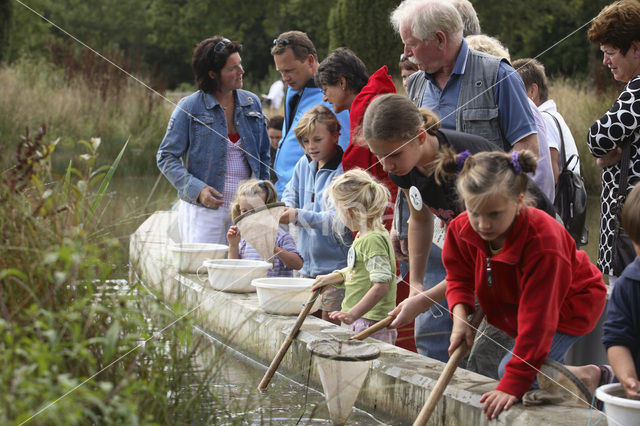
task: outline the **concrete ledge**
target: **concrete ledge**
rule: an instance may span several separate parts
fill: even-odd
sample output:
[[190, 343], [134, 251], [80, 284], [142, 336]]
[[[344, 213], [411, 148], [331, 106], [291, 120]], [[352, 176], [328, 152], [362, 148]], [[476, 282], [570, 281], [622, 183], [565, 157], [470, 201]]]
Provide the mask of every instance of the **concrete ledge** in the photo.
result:
[[[198, 317], [202, 327], [223, 338], [226, 344], [268, 365], [274, 357], [296, 320], [295, 316], [268, 315], [259, 309], [256, 293], [236, 294], [213, 291], [203, 286], [196, 276], [179, 274], [165, 262], [168, 232], [177, 217], [175, 212], [157, 212], [142, 224], [130, 239], [130, 258], [134, 270], [145, 283], [156, 290], [169, 302], [180, 301]], [[373, 339], [367, 339], [381, 350], [381, 357], [375, 360], [356, 402], [358, 407], [393, 424], [411, 424], [418, 414], [444, 367], [443, 363]], [[458, 368], [429, 423], [435, 425], [519, 424], [542, 425], [586, 425], [589, 421], [589, 409], [562, 406], [524, 407], [519, 404], [501, 414], [497, 420], [488, 422], [483, 415], [479, 400], [482, 394], [496, 388], [496, 381]], [[277, 371], [304, 383], [311, 355], [306, 348], [307, 342], [326, 337], [346, 338], [351, 335], [350, 331], [309, 316]], [[317, 371], [313, 367], [310, 379], [311, 386], [322, 391]]]

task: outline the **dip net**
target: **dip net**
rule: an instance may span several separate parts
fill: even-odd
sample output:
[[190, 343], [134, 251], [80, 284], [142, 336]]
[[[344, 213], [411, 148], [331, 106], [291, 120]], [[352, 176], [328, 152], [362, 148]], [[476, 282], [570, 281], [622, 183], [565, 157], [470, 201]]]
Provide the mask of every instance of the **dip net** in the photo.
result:
[[234, 219], [234, 222], [238, 227], [242, 236], [258, 253], [264, 260], [273, 263], [276, 234], [278, 230], [280, 218], [285, 209], [285, 204], [280, 202], [261, 206], [246, 212]]
[[310, 342], [307, 347], [312, 354], [316, 356], [318, 370], [323, 387], [330, 416], [334, 424], [339, 425], [345, 424], [374, 359], [380, 355], [380, 350], [374, 345], [360, 341], [344, 341], [336, 339], [321, 339]]

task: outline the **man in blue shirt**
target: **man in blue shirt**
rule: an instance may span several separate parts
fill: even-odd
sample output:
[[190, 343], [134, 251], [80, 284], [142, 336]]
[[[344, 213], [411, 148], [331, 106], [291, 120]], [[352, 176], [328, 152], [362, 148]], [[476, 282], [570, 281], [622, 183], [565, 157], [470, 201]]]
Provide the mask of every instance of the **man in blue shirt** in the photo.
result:
[[[539, 151], [536, 128], [523, 82], [515, 71], [507, 62], [495, 57], [470, 50], [463, 38], [463, 25], [460, 15], [451, 2], [444, 0], [409, 0], [401, 3], [391, 14], [391, 23], [403, 39], [405, 56], [419, 65], [423, 72], [417, 72], [408, 78], [408, 95], [417, 106], [429, 108], [440, 116], [442, 127], [482, 136], [507, 151], [528, 149], [538, 155]], [[448, 359], [447, 349], [451, 324], [446, 305], [442, 311], [436, 307], [416, 318], [416, 343], [419, 353], [444, 361]], [[441, 250], [436, 246], [421, 248], [423, 241], [413, 241], [409, 238], [411, 296], [432, 287], [445, 278], [446, 273], [441, 261]], [[430, 235], [433, 230], [433, 215], [429, 214], [413, 216], [409, 222], [409, 235]], [[410, 255], [415, 253], [426, 252], [426, 256]]]
[[[284, 82], [288, 87], [285, 99], [285, 118], [283, 128], [283, 136], [279, 144], [274, 163], [274, 169], [277, 175], [276, 190], [280, 196], [292, 176], [295, 165], [304, 154], [303, 150], [297, 140], [294, 131], [299, 120], [306, 111], [317, 104], [323, 104], [333, 111], [330, 104], [323, 101], [322, 90], [316, 86], [313, 78], [318, 66], [317, 54], [313, 43], [303, 31], [288, 31], [278, 36], [273, 42], [271, 53], [273, 55], [276, 68], [280, 73]], [[350, 127], [348, 110], [336, 115], [341, 126], [339, 145], [345, 150], [349, 143]]]

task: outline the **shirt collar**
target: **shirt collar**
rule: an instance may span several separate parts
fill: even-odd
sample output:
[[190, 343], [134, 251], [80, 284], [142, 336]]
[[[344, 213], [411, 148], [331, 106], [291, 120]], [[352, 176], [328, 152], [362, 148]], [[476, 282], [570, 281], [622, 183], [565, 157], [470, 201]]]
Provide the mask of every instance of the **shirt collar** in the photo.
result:
[[[469, 50], [469, 48], [467, 43], [463, 38], [459, 52], [457, 56], [455, 64], [453, 69], [451, 75], [455, 74], [460, 75], [464, 74], [466, 67], [467, 58]], [[428, 74], [425, 70], [424, 74], [425, 78], [434, 83], [435, 79], [433, 74]]]
[[[325, 170], [323, 169], [332, 170], [336, 170], [342, 161], [343, 151], [340, 145], [336, 145], [336, 152], [332, 158], [320, 169]], [[305, 153], [305, 156], [309, 163], [314, 163], [309, 155]], [[317, 167], [313, 166], [315, 168]]]
[[[249, 97], [247, 93], [242, 91], [234, 90], [234, 95], [236, 104], [242, 107], [249, 106], [253, 104], [253, 98]], [[212, 93], [202, 92], [205, 105], [206, 109], [213, 109], [217, 105], [219, 105], [219, 102], [216, 97]]]
[[342, 161], [343, 151], [340, 145], [336, 145], [336, 152], [334, 156], [321, 168], [323, 169], [336, 170], [339, 165], [340, 165]]

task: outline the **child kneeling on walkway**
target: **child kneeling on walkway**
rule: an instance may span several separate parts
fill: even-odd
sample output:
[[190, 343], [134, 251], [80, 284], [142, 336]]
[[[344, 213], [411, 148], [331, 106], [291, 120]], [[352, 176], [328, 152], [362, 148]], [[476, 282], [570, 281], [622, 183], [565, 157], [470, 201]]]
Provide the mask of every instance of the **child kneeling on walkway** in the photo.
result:
[[499, 373], [500, 379], [497, 389], [484, 394], [480, 400], [487, 418], [492, 419], [518, 401], [533, 385], [538, 371], [547, 357], [563, 364], [568, 350], [577, 339], [593, 330], [603, 310], [606, 298], [606, 290], [601, 274], [584, 251], [576, 250], [575, 242], [563, 226], [547, 214], [525, 204], [528, 180], [525, 173], [535, 172], [537, 159], [530, 151], [506, 153], [486, 152], [469, 155], [468, 151], [457, 155], [450, 150], [442, 153], [437, 163], [436, 174], [459, 174], [457, 180], [458, 192], [465, 204], [467, 211], [457, 216], [449, 225], [443, 251], [443, 260], [446, 270], [446, 296], [452, 313], [453, 323], [449, 351], [450, 355], [463, 341], [471, 348], [475, 330], [466, 322], [467, 315], [475, 310], [476, 298], [484, 311], [487, 321], [515, 339], [515, 347], [502, 360]]

